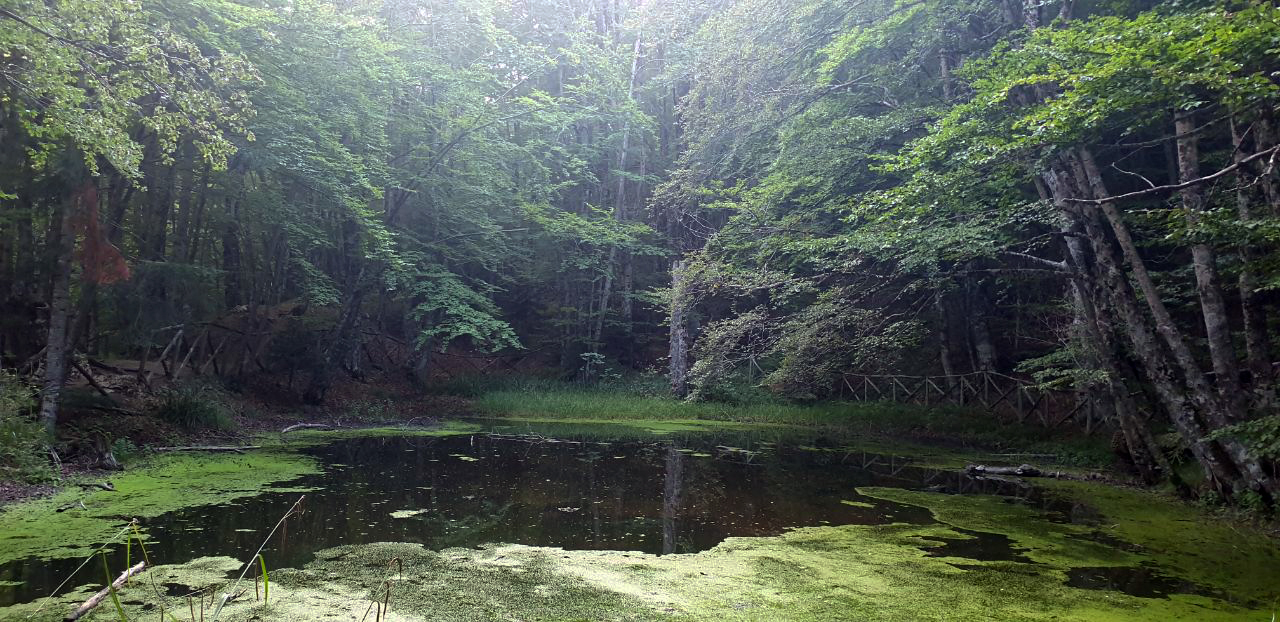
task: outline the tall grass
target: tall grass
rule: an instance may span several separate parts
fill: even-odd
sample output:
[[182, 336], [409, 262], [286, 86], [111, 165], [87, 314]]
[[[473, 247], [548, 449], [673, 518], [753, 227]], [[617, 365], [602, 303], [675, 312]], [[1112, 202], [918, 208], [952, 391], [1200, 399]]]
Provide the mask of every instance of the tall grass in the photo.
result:
[[190, 430], [205, 429], [230, 429], [233, 424], [218, 396], [211, 390], [201, 387], [183, 386], [162, 392], [154, 413], [160, 418], [170, 423]]
[[1057, 454], [1062, 462], [1084, 465], [1104, 465], [1111, 459], [1105, 438], [1049, 429], [1033, 424], [1010, 423], [986, 413], [950, 406], [926, 406], [881, 402], [823, 402], [812, 404], [787, 403], [770, 396], [740, 395], [737, 403], [711, 402], [690, 403], [647, 391], [605, 387], [589, 387], [537, 378], [508, 377], [500, 379], [471, 381], [466, 386], [474, 408], [481, 414], [495, 417], [587, 422], [630, 421], [689, 421], [730, 422], [815, 427], [846, 433], [923, 441], [947, 445], [1002, 450], [1032, 451]]

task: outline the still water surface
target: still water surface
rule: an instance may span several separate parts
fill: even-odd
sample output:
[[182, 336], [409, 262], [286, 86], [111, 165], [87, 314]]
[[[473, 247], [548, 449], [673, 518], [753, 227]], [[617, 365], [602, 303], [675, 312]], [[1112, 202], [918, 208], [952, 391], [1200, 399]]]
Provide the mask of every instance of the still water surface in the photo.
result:
[[[263, 553], [272, 567], [298, 567], [312, 559], [313, 552], [338, 545], [390, 541], [414, 542], [436, 549], [501, 542], [580, 549], [630, 550], [657, 554], [688, 553], [709, 549], [731, 536], [771, 536], [799, 526], [935, 522], [928, 509], [859, 496], [855, 487], [872, 486], [1009, 494], [1044, 511], [1046, 520], [1085, 522], [1096, 518], [1087, 508], [1044, 499], [1032, 488], [997, 482], [979, 482], [951, 472], [917, 467], [909, 459], [834, 448], [831, 439], [735, 433], [702, 433], [640, 441], [603, 440], [598, 433], [578, 435], [559, 433], [553, 438], [498, 424], [487, 434], [436, 437], [398, 436], [347, 439], [304, 450], [320, 459], [324, 472], [281, 485], [309, 488], [301, 514], [291, 517]], [[223, 505], [188, 508], [145, 521], [150, 555], [159, 563], [180, 563], [207, 555], [246, 559], [300, 496], [299, 492], [271, 491]], [[1081, 569], [1074, 572], [1069, 581], [1079, 587], [1119, 590], [1146, 598], [1199, 589], [1149, 568]], [[74, 559], [44, 561], [29, 559], [0, 566], [0, 575], [22, 583], [0, 588], [0, 606], [31, 601], [49, 594], [81, 561]], [[931, 555], [1017, 561], [1024, 559], [1004, 535], [970, 532], [975, 539], [940, 541], [925, 548]], [[102, 581], [100, 567], [85, 569], [69, 586]], [[111, 567], [123, 567], [124, 550], [117, 550]]]

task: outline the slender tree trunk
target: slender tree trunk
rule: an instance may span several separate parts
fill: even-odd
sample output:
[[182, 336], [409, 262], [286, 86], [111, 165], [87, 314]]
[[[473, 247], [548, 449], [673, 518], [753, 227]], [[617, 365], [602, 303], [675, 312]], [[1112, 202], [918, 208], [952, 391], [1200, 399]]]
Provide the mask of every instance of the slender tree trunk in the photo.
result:
[[940, 79], [942, 86], [942, 93], [944, 102], [952, 102], [955, 96], [954, 89], [954, 82], [951, 69], [951, 61], [949, 53], [944, 50], [939, 52]]
[[[1259, 396], [1260, 405], [1265, 407], [1274, 402], [1274, 392], [1271, 387], [1272, 377], [1270, 358], [1270, 342], [1267, 327], [1266, 311], [1258, 293], [1259, 284], [1254, 265], [1256, 259], [1249, 236], [1243, 236], [1236, 249], [1240, 262], [1238, 284], [1243, 320], [1247, 360], [1255, 395]], [[1252, 202], [1256, 195], [1249, 187], [1247, 171], [1239, 170], [1237, 179], [1238, 187], [1236, 197], [1237, 214], [1240, 221], [1246, 224], [1254, 221]], [[1238, 126], [1237, 120], [1233, 118], [1231, 124], [1233, 144], [1233, 159], [1238, 165], [1244, 157], [1245, 139]]]
[[197, 175], [193, 169], [185, 174], [181, 175], [175, 174], [179, 179], [180, 188], [178, 193], [180, 197], [174, 218], [173, 235], [174, 234], [172, 260], [178, 262], [186, 262], [189, 253], [191, 224], [196, 201], [195, 190]]
[[[598, 348], [603, 334], [603, 326], [609, 307], [609, 302], [612, 294], [613, 274], [618, 254], [618, 246], [612, 246], [610, 250], [594, 326], [589, 337], [594, 347]], [[626, 169], [630, 136], [630, 119], [628, 116], [624, 121], [618, 159], [618, 170], [615, 203], [613, 214], [615, 220], [619, 222], [625, 221], [625, 205]], [[637, 34], [633, 47], [633, 55], [627, 99], [629, 105], [633, 100], [641, 46], [641, 35]]]
[[315, 405], [322, 404], [331, 385], [333, 371], [345, 358], [358, 339], [356, 332], [359, 322], [359, 317], [364, 297], [367, 291], [364, 282], [364, 270], [363, 265], [354, 280], [352, 293], [346, 300], [332, 334], [323, 350], [319, 363], [303, 395], [304, 403]]
[[970, 321], [970, 328], [976, 359], [975, 369], [979, 371], [996, 371], [996, 351], [991, 336], [988, 321], [990, 306], [981, 282], [976, 280], [970, 279], [966, 284], [965, 292], [969, 302], [968, 307], [971, 312]]
[[239, 199], [228, 199], [222, 235], [222, 267], [224, 279], [224, 301], [227, 309], [234, 309], [242, 304], [241, 252], [240, 243], [239, 210]]
[[[1238, 416], [1244, 411], [1240, 401], [1239, 369], [1233, 346], [1227, 311], [1223, 297], [1213, 249], [1207, 242], [1198, 241], [1192, 245], [1193, 264], [1212, 364], [1215, 374], [1219, 393], [1224, 401], [1234, 404], [1232, 410]], [[1194, 113], [1179, 113], [1175, 119], [1175, 127], [1180, 183], [1200, 178], [1198, 139], [1195, 134]], [[1180, 191], [1188, 227], [1192, 229], [1193, 239], [1201, 239], [1193, 229], [1199, 226], [1205, 209], [1203, 191], [1200, 186], [1190, 186]]]
[[670, 314], [669, 372], [672, 394], [679, 398], [687, 397], [689, 390], [688, 374], [689, 366], [688, 356], [689, 340], [687, 320], [685, 316], [688, 302], [685, 279], [686, 261], [682, 259], [674, 259], [672, 265], [672, 296]]
[[91, 185], [73, 192], [56, 210], [54, 217], [59, 224], [56, 230], [53, 275], [45, 356], [45, 365], [39, 417], [50, 437], [55, 434], [61, 396], [67, 376], [67, 360], [69, 353], [71, 337], [68, 330], [72, 306], [70, 291], [71, 265], [75, 242], [73, 223], [76, 202], [88, 200], [88, 196], [93, 194]]
[[[1205, 440], [1206, 432], [1196, 417], [1193, 409], [1176, 385], [1166, 356], [1159, 346], [1155, 332], [1136, 304], [1134, 293], [1097, 213], [1086, 207], [1079, 218], [1090, 242], [1108, 305], [1118, 313], [1118, 318], [1143, 366], [1146, 376], [1153, 386], [1173, 424], [1189, 445], [1192, 453], [1220, 492], [1230, 494], [1233, 483], [1239, 479], [1239, 473], [1232, 462], [1215, 443]], [[1072, 181], [1070, 174], [1052, 174], [1046, 177], [1056, 197], [1087, 197], [1085, 180]], [[1069, 210], [1064, 200], [1061, 205]]]
[[1156, 483], [1162, 474], [1173, 479], [1177, 477], [1141, 415], [1123, 380], [1125, 376], [1117, 360], [1119, 348], [1114, 339], [1114, 329], [1111, 321], [1095, 301], [1103, 297], [1091, 256], [1081, 236], [1085, 232], [1079, 214], [1062, 200], [1063, 184], [1057, 183], [1057, 173], [1052, 171], [1055, 192], [1041, 191], [1045, 198], [1052, 197], [1062, 216], [1067, 261], [1075, 275], [1069, 286], [1074, 306], [1077, 338], [1085, 345], [1087, 364], [1103, 373], [1102, 387], [1092, 392], [1103, 401], [1104, 409], [1114, 409], [1115, 421], [1123, 436], [1130, 456], [1140, 477], [1148, 484]]
[[[1272, 216], [1280, 216], [1280, 173], [1272, 167], [1260, 162], [1259, 184], [1262, 189]], [[1273, 114], [1269, 111], [1264, 110], [1256, 123], [1256, 138], [1255, 143], [1258, 150], [1270, 149], [1276, 145], [1279, 139]]]
[[946, 293], [939, 287], [934, 294], [934, 305], [939, 317], [939, 361], [948, 386], [955, 382], [956, 371], [953, 360], [953, 338], [951, 305], [947, 302]]
[[[1186, 423], [1185, 418], [1176, 416], [1192, 407], [1201, 414], [1208, 431], [1227, 427], [1232, 419], [1229, 414], [1230, 405], [1219, 399], [1209, 384], [1163, 302], [1115, 204], [1105, 200], [1110, 196], [1089, 150], [1079, 149], [1079, 159], [1073, 162], [1078, 167], [1077, 175], [1090, 189], [1094, 199], [1103, 200], [1101, 208], [1156, 324], [1156, 331], [1164, 340], [1181, 370], [1191, 398], [1191, 405], [1186, 404], [1179, 391], [1166, 396], [1166, 405], [1175, 417], [1175, 424]], [[1262, 466], [1237, 440], [1223, 439], [1220, 444], [1249, 487], [1264, 491], [1272, 498], [1280, 498], [1280, 490]], [[1159, 366], [1162, 355], [1157, 347], [1145, 347], [1141, 353], [1144, 363]], [[1208, 432], [1179, 426], [1183, 435]], [[1123, 295], [1114, 295], [1113, 305], [1128, 304]], [[1211, 472], [1214, 476], [1229, 475], [1231, 471]], [[1163, 379], [1164, 373], [1154, 373], [1152, 380]], [[1203, 437], [1188, 436], [1188, 441], [1194, 443]], [[1240, 477], [1226, 480], [1228, 484], [1238, 482]], [[1126, 323], [1133, 323], [1137, 318], [1125, 317]]]
[[[142, 242], [142, 253], [144, 258], [155, 261], [164, 261], [166, 257], [168, 224], [172, 209], [174, 189], [177, 173], [176, 165], [168, 166], [157, 164], [153, 167], [152, 178], [155, 184], [148, 190], [147, 203], [150, 207], [146, 212], [142, 228], [144, 235]], [[157, 291], [163, 295], [163, 287]]]

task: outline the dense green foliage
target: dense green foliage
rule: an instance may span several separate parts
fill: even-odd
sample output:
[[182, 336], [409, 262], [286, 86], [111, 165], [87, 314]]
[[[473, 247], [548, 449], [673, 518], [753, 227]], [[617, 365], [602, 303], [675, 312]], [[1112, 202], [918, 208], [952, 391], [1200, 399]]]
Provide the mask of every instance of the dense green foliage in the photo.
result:
[[[627, 372], [669, 364], [673, 392], [691, 400], [733, 400], [741, 385], [795, 402], [830, 399], [850, 373], [1016, 373], [1098, 404], [1139, 474], [1153, 483], [1194, 459], [1217, 494], [1280, 497], [1273, 452], [1262, 446], [1276, 402], [1271, 344], [1280, 271], [1279, 84], [1280, 9], [1263, 2], [1018, 2], [1014, 0], [734, 0], [592, 0], [128, 1], [6, 2], [0, 5], [0, 358], [43, 380], [40, 419], [52, 428], [71, 357], [137, 358], [145, 391], [157, 364], [168, 378], [212, 372], [238, 387], [270, 375], [303, 402], [322, 403], [336, 376], [392, 371], [425, 386], [451, 374], [446, 356], [501, 355], [579, 382], [608, 384]], [[1180, 437], [1180, 453], [1155, 440], [1170, 429]]]

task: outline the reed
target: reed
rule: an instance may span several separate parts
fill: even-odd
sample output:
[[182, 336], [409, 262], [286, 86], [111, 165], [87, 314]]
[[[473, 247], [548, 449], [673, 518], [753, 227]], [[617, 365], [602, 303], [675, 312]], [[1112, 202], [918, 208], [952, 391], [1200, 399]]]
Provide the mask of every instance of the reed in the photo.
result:
[[269, 604], [269, 576], [263, 555], [260, 552], [257, 556], [259, 562], [263, 587], [263, 600], [264, 604]]
[[121, 622], [129, 622], [127, 617], [124, 612], [122, 605], [114, 588], [112, 579], [105, 553], [101, 553], [106, 583], [110, 598], [112, 601], [120, 621]]

